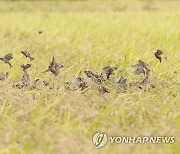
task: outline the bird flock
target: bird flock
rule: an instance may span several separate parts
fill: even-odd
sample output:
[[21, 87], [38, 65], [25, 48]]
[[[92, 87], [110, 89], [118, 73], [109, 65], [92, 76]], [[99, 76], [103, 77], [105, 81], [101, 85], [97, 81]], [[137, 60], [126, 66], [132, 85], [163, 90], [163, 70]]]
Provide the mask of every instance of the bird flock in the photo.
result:
[[[131, 66], [135, 69], [134, 74], [138, 75], [143, 74], [144, 76], [143, 80], [139, 82], [127, 83], [127, 79], [122, 76], [120, 78], [117, 82], [112, 78], [111, 77], [118, 68], [116, 67], [106, 66], [101, 70], [104, 72], [99, 73], [88, 70], [83, 71], [87, 79], [90, 79], [92, 84], [96, 86], [99, 92], [103, 94], [108, 93], [110, 92], [109, 88], [106, 87], [107, 83], [111, 84], [112, 86], [116, 88], [120, 91], [122, 92], [126, 92], [129, 87], [135, 86], [141, 89], [143, 88], [143, 86], [149, 83], [150, 72], [149, 64], [141, 60], [137, 63], [138, 64]], [[76, 77], [74, 81], [66, 82], [64, 84], [65, 88], [69, 90], [78, 90], [83, 91], [90, 88], [90, 85], [84, 77], [80, 76]], [[20, 83], [14, 86], [20, 88], [18, 89], [29, 87], [31, 87], [31, 89], [35, 89], [36, 87], [36, 83], [40, 81], [40, 79], [35, 79], [34, 84], [30, 86], [30, 76], [28, 72], [28, 70], [33, 65], [29, 64], [22, 64], [21, 66], [23, 73], [22, 78]], [[54, 57], [53, 57], [46, 70], [45, 70], [41, 73], [45, 73], [49, 72], [56, 77], [59, 76], [61, 67], [62, 68], [64, 68], [64, 65], [57, 63]], [[13, 59], [13, 54], [9, 53], [4, 56], [4, 57], [0, 58], [0, 60], [9, 65], [10, 68], [12, 68], [11, 60]], [[161, 64], [162, 61], [162, 54], [163, 54], [162, 50], [157, 49], [154, 55], [157, 58]], [[27, 51], [21, 51], [21, 54], [27, 58], [32, 62], [35, 58], [31, 56], [31, 54]], [[2, 71], [0, 74], [0, 81], [4, 82], [3, 81], [8, 78], [8, 72], [3, 73]], [[44, 80], [41, 82], [45, 85], [43, 86], [47, 86], [50, 84], [46, 81]], [[150, 85], [153, 89], [155, 86], [151, 84]], [[105, 78], [104, 76], [105, 73]]]

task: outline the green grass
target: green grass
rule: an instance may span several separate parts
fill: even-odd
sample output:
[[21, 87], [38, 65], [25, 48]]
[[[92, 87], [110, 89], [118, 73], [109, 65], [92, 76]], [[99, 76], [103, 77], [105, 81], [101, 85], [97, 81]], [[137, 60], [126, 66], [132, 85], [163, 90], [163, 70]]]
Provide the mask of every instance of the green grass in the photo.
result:
[[[89, 8], [86, 2], [81, 2], [54, 2], [52, 6], [48, 6], [50, 2], [39, 3], [41, 2], [0, 2], [1, 6], [6, 6], [0, 13], [0, 57], [9, 52], [14, 54], [14, 59], [12, 60], [13, 68], [9, 70], [8, 66], [0, 62], [0, 72], [9, 71], [9, 78], [0, 84], [0, 153], [50, 153], [132, 153], [180, 153], [180, 142], [179, 138], [180, 128], [180, 81], [180, 63], [180, 45], [180, 13], [177, 9], [178, 1], [170, 2], [156, 2], [155, 7], [160, 9], [152, 11], [143, 8], [145, 2], [138, 1], [138, 4], [131, 8], [132, 3], [116, 2], [120, 7], [126, 5], [127, 9], [122, 11], [115, 9], [118, 5], [109, 5], [103, 2], [102, 9], [93, 4], [101, 2], [89, 2]], [[134, 76], [132, 65], [136, 64], [140, 59], [149, 63], [151, 71], [151, 78], [158, 78], [154, 82], [157, 88], [144, 92], [141, 90], [131, 90], [126, 93], [117, 93], [111, 86], [111, 93], [106, 95], [100, 94], [95, 87], [92, 88], [84, 94], [78, 91], [69, 91], [64, 88], [64, 82], [73, 79], [73, 75], [79, 75], [80, 71], [88, 69], [101, 72], [104, 66], [110, 65], [119, 67], [114, 76], [117, 78], [122, 75], [128, 78], [128, 82], [137, 81], [141, 78]], [[134, 145], [122, 144], [114, 145], [109, 144], [101, 149], [96, 150], [92, 143], [92, 135], [98, 131], [105, 131], [112, 136], [174, 136], [177, 141], [173, 144], [132, 144]], [[20, 66], [23, 63], [32, 63], [32, 68], [29, 69], [31, 79], [39, 78], [48, 80], [51, 87], [54, 83], [56, 87], [52, 90], [47, 87], [40, 86], [37, 90], [21, 90], [11, 86], [18, 83], [21, 79], [22, 73]], [[57, 78], [54, 77], [50, 74], [45, 74], [41, 73], [52, 59], [52, 55], [56, 57], [57, 61], [62, 63], [65, 67]], [[154, 55], [155, 49], [162, 49], [167, 60], [163, 59], [161, 65]], [[25, 50], [29, 50], [36, 59], [32, 62], [22, 56], [20, 51]], [[42, 35], [37, 34], [39, 30], [43, 31]], [[78, 9], [84, 6], [86, 8], [82, 11]], [[37, 3], [40, 7], [31, 7]], [[168, 3], [170, 10], [166, 9]], [[62, 11], [64, 6], [67, 11]]]

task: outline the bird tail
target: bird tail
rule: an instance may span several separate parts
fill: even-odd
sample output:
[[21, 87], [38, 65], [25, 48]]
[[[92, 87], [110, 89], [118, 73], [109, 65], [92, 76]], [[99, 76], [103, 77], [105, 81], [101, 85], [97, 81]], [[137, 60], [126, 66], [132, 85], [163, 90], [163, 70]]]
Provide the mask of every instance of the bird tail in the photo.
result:
[[9, 61], [8, 63], [10, 68], [12, 68], [12, 65]]
[[48, 69], [44, 71], [41, 73], [45, 73], [51, 71]]
[[35, 59], [36, 58], [30, 57], [29, 57], [31, 61]]

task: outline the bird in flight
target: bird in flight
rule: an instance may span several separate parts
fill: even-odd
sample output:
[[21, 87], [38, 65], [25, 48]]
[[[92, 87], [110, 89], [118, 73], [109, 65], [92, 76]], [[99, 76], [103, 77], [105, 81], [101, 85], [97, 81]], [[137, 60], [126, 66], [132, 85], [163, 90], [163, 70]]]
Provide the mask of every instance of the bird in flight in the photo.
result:
[[29, 52], [25, 51], [21, 51], [21, 52], [25, 57], [30, 59], [31, 61], [35, 59], [35, 58], [32, 57]]
[[106, 74], [108, 81], [110, 78], [110, 77], [117, 68], [118, 67], [116, 67], [107, 66], [103, 68], [103, 70]]
[[133, 72], [138, 75], [142, 74], [142, 73], [146, 75], [150, 75], [150, 73], [149, 64], [146, 63], [141, 60], [139, 60], [139, 63], [135, 65], [133, 65], [133, 68], [137, 69]]
[[44, 71], [42, 72], [49, 72], [53, 73], [54, 76], [58, 76], [60, 72], [60, 69], [64, 67], [64, 66], [56, 62], [54, 56], [52, 60], [49, 64], [48, 69], [47, 69]]
[[24, 71], [31, 67], [31, 64], [22, 64], [21, 67], [23, 70]]
[[155, 57], [160, 61], [161, 64], [162, 59], [161, 55], [163, 54], [162, 50], [159, 50], [159, 49], [154, 53]]
[[12, 66], [10, 62], [10, 60], [14, 59], [13, 58], [13, 55], [10, 53], [1, 58], [0, 59], [1, 60], [5, 63], [9, 64], [10, 68], [12, 68]]
[[27, 71], [27, 68], [28, 70], [31, 66], [31, 64], [22, 64], [21, 67], [23, 70], [23, 74], [22, 81], [23, 85], [27, 85], [27, 84], [29, 81], [30, 80], [29, 75]]

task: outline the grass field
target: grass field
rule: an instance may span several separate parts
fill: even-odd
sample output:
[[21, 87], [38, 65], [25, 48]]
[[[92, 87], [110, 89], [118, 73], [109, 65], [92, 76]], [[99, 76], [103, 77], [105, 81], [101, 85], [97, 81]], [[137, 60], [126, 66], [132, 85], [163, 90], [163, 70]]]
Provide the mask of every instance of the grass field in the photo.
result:
[[[2, 1], [0, 4], [0, 58], [8, 53], [13, 53], [12, 68], [0, 61], [0, 72], [9, 72], [8, 78], [3, 82], [0, 81], [0, 154], [7, 154], [32, 153], [36, 154], [75, 153], [113, 153], [134, 154], [145, 153], [152, 154], [156, 153], [161, 154], [176, 154], [180, 153], [180, 65], [180, 12], [178, 9], [180, 6], [180, 1], [104, 1], [85, 1], [69, 2], [65, 1], [55, 2], [10, 2]], [[91, 80], [87, 78], [83, 72], [85, 70], [89, 70], [101, 72], [103, 67], [109, 65], [118, 67], [113, 76], [116, 80], [121, 76], [127, 77], [127, 82], [139, 81], [144, 77], [135, 75], [133, 71], [132, 65], [137, 64], [139, 59], [149, 63], [151, 71], [151, 82], [155, 85], [154, 89], [149, 86], [145, 86], [146, 92], [142, 89], [135, 88], [129, 90], [125, 93], [117, 93], [115, 88], [106, 82], [106, 87], [110, 88], [110, 93], [106, 94], [101, 94]], [[100, 149], [96, 149], [92, 142], [92, 136], [99, 131], [105, 131], [112, 136], [175, 136], [175, 143], [171, 144], [108, 144]], [[32, 67], [28, 70], [32, 82], [37, 78], [48, 81], [49, 85], [46, 87], [40, 84], [36, 89], [32, 90], [26, 89], [18, 89], [13, 86], [21, 81], [22, 73], [21, 64], [32, 63]], [[83, 93], [79, 90], [71, 91], [67, 90], [64, 86], [64, 82], [73, 80], [78, 76], [82, 76], [89, 82], [90, 88]], [[64, 66], [58, 77], [54, 77], [51, 73], [42, 73], [47, 67], [53, 56]], [[35, 57], [35, 61], [29, 61], [19, 52], [23, 50], [27, 50]], [[155, 58], [154, 53], [157, 49], [161, 49], [164, 53], [162, 63]], [[40, 35], [38, 31], [44, 32]]]

